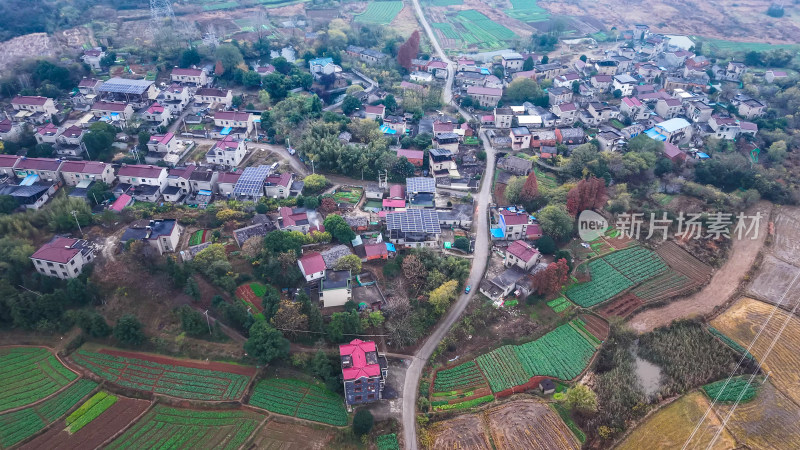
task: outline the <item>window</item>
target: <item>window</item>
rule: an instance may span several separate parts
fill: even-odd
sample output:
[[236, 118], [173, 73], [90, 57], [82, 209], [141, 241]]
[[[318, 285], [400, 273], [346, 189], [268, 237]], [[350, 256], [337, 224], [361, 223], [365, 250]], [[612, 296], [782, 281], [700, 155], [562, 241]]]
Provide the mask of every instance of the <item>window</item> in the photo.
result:
[[73, 259], [70, 261], [70, 265], [74, 265], [75, 263], [75, 259]]
[[53, 263], [49, 262], [47, 264], [48, 267], [54, 267]]
[[355, 396], [354, 400], [357, 402], [361, 401], [362, 400], [362, 396], [358, 395], [359, 396]]
[[368, 394], [367, 398], [371, 400], [375, 398], [375, 395], [373, 394]]

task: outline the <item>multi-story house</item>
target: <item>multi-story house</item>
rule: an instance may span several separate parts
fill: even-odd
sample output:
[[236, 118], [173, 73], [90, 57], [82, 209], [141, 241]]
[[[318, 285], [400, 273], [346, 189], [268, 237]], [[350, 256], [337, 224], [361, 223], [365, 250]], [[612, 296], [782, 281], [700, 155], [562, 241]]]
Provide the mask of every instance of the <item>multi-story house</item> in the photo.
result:
[[235, 167], [239, 165], [246, 155], [247, 149], [245, 142], [242, 140], [235, 140], [231, 134], [221, 140], [217, 141], [207, 153], [206, 158], [207, 163], [211, 164], [222, 165], [228, 167]]
[[53, 115], [57, 114], [58, 110], [53, 99], [39, 96], [18, 96], [12, 99], [11, 104], [14, 110], [19, 112], [14, 116], [32, 123], [44, 123], [51, 120]]
[[320, 282], [319, 293], [319, 297], [323, 302], [323, 307], [333, 307], [342, 306], [352, 299], [351, 270], [336, 270], [326, 269], [324, 278]]
[[119, 170], [117, 176], [120, 184], [131, 185], [134, 189], [133, 197], [137, 200], [155, 202], [160, 195], [162, 190], [166, 187], [168, 172], [166, 168], [152, 165], [123, 165]]
[[570, 125], [574, 123], [577, 116], [578, 108], [576, 104], [572, 102], [564, 103], [553, 105], [550, 109], [552, 113], [559, 117], [557, 121], [559, 125]]
[[218, 106], [224, 108], [231, 108], [233, 96], [231, 90], [226, 89], [208, 88], [202, 88], [195, 91], [194, 99], [195, 103], [207, 108]]
[[102, 49], [98, 47], [87, 50], [85, 50], [81, 58], [85, 64], [89, 65], [92, 69], [98, 71], [102, 70], [100, 62], [107, 55]]
[[388, 212], [386, 216], [387, 229], [390, 242], [396, 245], [412, 248], [425, 247], [437, 248], [441, 234], [441, 228], [436, 210], [430, 209], [415, 209], [400, 211]]
[[762, 103], [757, 100], [753, 99], [748, 99], [739, 103], [738, 108], [738, 114], [744, 118], [751, 119], [763, 116], [765, 113], [766, 106]]
[[124, 128], [127, 127], [128, 121], [132, 119], [134, 114], [134, 110], [131, 104], [122, 102], [97, 101], [92, 106], [92, 114], [97, 118], [103, 118], [111, 123]]
[[642, 103], [637, 97], [624, 97], [620, 104], [620, 112], [624, 114], [633, 121], [643, 120], [650, 116], [650, 110], [645, 106]]
[[56, 236], [49, 242], [38, 249], [30, 258], [33, 262], [35, 269], [41, 274], [62, 279], [69, 279], [78, 277], [81, 273], [84, 266], [91, 262], [94, 258], [94, 249], [88, 241]]
[[703, 101], [698, 100], [696, 101], [692, 101], [686, 102], [685, 109], [684, 108], [685, 114], [692, 122], [699, 123], [703, 123], [708, 122], [712, 115], [713, 109]]
[[221, 172], [218, 176], [216, 182], [216, 187], [215, 191], [220, 195], [227, 197], [232, 196], [234, 192], [234, 188], [242, 174], [241, 172]]
[[493, 230], [492, 235], [493, 239], [513, 240], [524, 239], [534, 240], [539, 238], [542, 234], [541, 226], [528, 214], [523, 212], [515, 212], [504, 210], [500, 210], [497, 215], [497, 224], [492, 226], [500, 231]]
[[120, 240], [124, 243], [133, 240], [143, 241], [157, 250], [161, 254], [168, 252], [175, 252], [178, 247], [183, 227], [177, 223], [176, 219], [165, 219], [149, 220], [144, 219], [131, 223], [122, 236]]
[[613, 75], [601, 74], [597, 74], [591, 77], [590, 82], [591, 86], [603, 92], [608, 91], [612, 85], [613, 79]]
[[142, 126], [147, 129], [148, 132], [154, 133], [167, 126], [171, 117], [170, 111], [156, 101], [145, 110], [141, 114], [143, 122]]
[[525, 127], [515, 127], [510, 130], [510, 134], [512, 149], [517, 151], [526, 149], [530, 148], [531, 140], [531, 133], [529, 129]]
[[214, 122], [216, 127], [220, 127], [223, 129], [230, 128], [238, 132], [236, 133], [243, 132], [248, 135], [254, 128], [254, 118], [252, 114], [246, 112], [234, 111], [219, 111], [214, 114]]
[[741, 131], [739, 123], [734, 118], [728, 117], [712, 116], [708, 122], [709, 127], [714, 131], [714, 138], [732, 140], [736, 138]]
[[345, 398], [348, 409], [352, 406], [377, 401], [382, 398], [382, 393], [388, 373], [388, 362], [385, 355], [378, 352], [375, 342], [356, 339], [349, 343], [340, 345], [340, 356], [342, 368], [342, 377], [344, 385]]
[[173, 84], [165, 89], [163, 92], [163, 99], [161, 103], [169, 112], [171, 115], [175, 116], [179, 115], [188, 105], [191, 98], [188, 87], [177, 84]]
[[555, 105], [563, 103], [572, 102], [573, 92], [571, 88], [561, 87], [553, 87], [548, 90], [548, 94], [550, 102], [550, 105]]
[[281, 198], [285, 199], [289, 197], [294, 176], [292, 173], [285, 172], [280, 174], [272, 174], [265, 179], [264, 189], [266, 197], [277, 198]]
[[17, 177], [23, 179], [32, 175], [38, 176], [39, 180], [59, 183], [61, 179], [60, 172], [60, 168], [63, 163], [61, 160], [49, 158], [31, 158], [21, 157], [14, 169]]
[[192, 191], [190, 181], [190, 177], [197, 168], [195, 165], [190, 165], [185, 167], [177, 167], [169, 170], [167, 178], [167, 186], [163, 189], [162, 194], [167, 202], [176, 202], [183, 196], [190, 193]]
[[70, 186], [75, 186], [82, 181], [86, 180], [97, 181], [101, 181], [110, 186], [116, 179], [112, 165], [108, 163], [93, 161], [64, 161], [59, 170], [65, 183]]
[[385, 115], [385, 106], [381, 104], [382, 105], [364, 105], [364, 115], [365, 119], [374, 120], [383, 119]]
[[679, 115], [683, 110], [683, 108], [681, 100], [676, 98], [671, 98], [665, 99], [661, 98], [656, 102], [655, 111], [659, 116], [665, 119], [670, 119]]
[[518, 53], [509, 53], [502, 56], [502, 65], [507, 72], [514, 72], [522, 70], [524, 64], [524, 60], [522, 56]]
[[15, 176], [14, 168], [15, 168], [21, 158], [16, 155], [10, 155], [0, 154], [0, 176], [6, 177], [10, 177]]
[[467, 94], [480, 104], [481, 106], [494, 108], [496, 107], [503, 93], [503, 89], [497, 88], [492, 88], [480, 86], [469, 86], [467, 89]]
[[511, 127], [514, 114], [512, 109], [507, 107], [500, 108], [494, 108], [494, 126], [497, 128], [509, 128]]
[[174, 68], [170, 75], [171, 81], [178, 83], [186, 84], [198, 87], [204, 87], [210, 84], [210, 78], [204, 69], [190, 68]]
[[57, 141], [57, 138], [60, 133], [60, 131], [58, 127], [51, 123], [44, 124], [45, 125], [38, 127], [36, 132], [34, 136], [38, 144], [49, 143], [47, 144], [55, 145]]
[[172, 132], [169, 132], [165, 134], [152, 135], [147, 145], [148, 147], [148, 151], [157, 153], [163, 156], [176, 150], [177, 148], [177, 140]]
[[523, 240], [516, 240], [509, 245], [506, 251], [504, 261], [505, 267], [515, 266], [519, 267], [525, 271], [529, 271], [538, 264], [541, 258], [540, 251]]
[[635, 79], [629, 75], [625, 73], [613, 76], [613, 90], [618, 90], [622, 93], [622, 97], [627, 97], [633, 95], [633, 91], [637, 83]]

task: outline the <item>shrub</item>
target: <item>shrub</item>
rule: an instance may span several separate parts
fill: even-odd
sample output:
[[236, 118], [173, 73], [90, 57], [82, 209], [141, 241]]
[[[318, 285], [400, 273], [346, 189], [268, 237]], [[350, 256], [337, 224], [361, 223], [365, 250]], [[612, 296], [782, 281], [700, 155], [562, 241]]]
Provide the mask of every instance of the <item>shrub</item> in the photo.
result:
[[373, 416], [370, 411], [365, 409], [361, 409], [355, 413], [353, 424], [353, 430], [357, 436], [364, 435], [370, 432], [374, 424], [374, 420]]

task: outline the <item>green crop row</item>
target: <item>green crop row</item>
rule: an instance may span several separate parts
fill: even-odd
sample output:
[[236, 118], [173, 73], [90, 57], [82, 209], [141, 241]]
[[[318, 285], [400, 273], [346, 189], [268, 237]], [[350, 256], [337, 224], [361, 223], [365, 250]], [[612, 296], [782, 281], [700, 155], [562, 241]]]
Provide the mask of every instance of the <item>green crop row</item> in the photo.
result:
[[579, 284], [569, 287], [566, 291], [566, 296], [571, 300], [581, 306], [588, 307], [601, 303], [611, 298], [630, 287], [633, 283], [610, 265], [604, 258], [589, 261], [588, 266], [592, 278], [591, 281]]
[[355, 15], [353, 20], [356, 22], [383, 25], [388, 25], [400, 12], [404, 6], [402, 1], [375, 1], [369, 3], [365, 12], [360, 14]]
[[47, 349], [35, 347], [19, 347], [0, 350], [0, 378], [4, 383], [3, 389], [0, 395], [0, 411], [7, 410], [35, 402], [50, 395], [77, 378], [77, 375], [65, 367]]
[[[736, 402], [741, 397], [741, 402], [746, 402], [752, 400], [757, 394], [758, 388], [756, 380], [752, 383], [749, 382], [749, 376], [733, 377], [730, 381], [726, 379], [721, 380], [705, 385], [702, 388], [706, 395], [712, 399], [721, 402]], [[724, 385], [727, 381], [727, 386]]]
[[262, 408], [274, 413], [298, 417], [304, 419], [337, 426], [347, 425], [348, 419], [342, 398], [336, 394], [325, 389], [299, 380], [283, 378], [261, 380], [255, 387], [249, 403], [254, 406]]
[[747, 359], [755, 360], [755, 357], [750, 353], [744, 347], [715, 328], [710, 326], [709, 325], [708, 329], [713, 335], [717, 337], [721, 340], [727, 345], [739, 353], [745, 355]]
[[77, 416], [73, 413], [68, 417], [67, 421], [69, 433], [71, 434], [76, 432], [88, 424], [93, 420], [99, 416], [114, 404], [116, 403], [118, 398], [115, 396], [105, 394], [100, 400], [96, 402], [89, 408], [81, 412], [81, 414]]
[[388, 434], [376, 437], [376, 445], [378, 450], [399, 450], [399, 445], [396, 434]]
[[570, 325], [566, 324], [559, 327], [536, 340], [516, 347], [517, 354], [529, 377], [544, 375], [566, 380], [570, 380], [576, 377], [584, 370], [595, 351], [595, 346]]
[[455, 391], [467, 388], [472, 387], [483, 382], [483, 377], [474, 361], [471, 361], [455, 367], [437, 372], [436, 378], [434, 382], [434, 389], [437, 391]]
[[475, 360], [482, 371], [485, 375], [493, 392], [497, 392], [526, 383], [530, 378], [527, 374], [518, 357], [515, 351], [515, 347], [510, 345], [506, 345], [490, 352], [479, 356]]
[[458, 410], [471, 408], [494, 400], [494, 396], [492, 394], [480, 397], [462, 402], [451, 404], [444, 405], [434, 406], [434, 411], [453, 410]]
[[79, 401], [97, 387], [97, 383], [87, 380], [80, 380], [75, 383], [53, 397], [35, 406], [0, 415], [0, 446], [8, 448], [30, 437], [61, 417]]

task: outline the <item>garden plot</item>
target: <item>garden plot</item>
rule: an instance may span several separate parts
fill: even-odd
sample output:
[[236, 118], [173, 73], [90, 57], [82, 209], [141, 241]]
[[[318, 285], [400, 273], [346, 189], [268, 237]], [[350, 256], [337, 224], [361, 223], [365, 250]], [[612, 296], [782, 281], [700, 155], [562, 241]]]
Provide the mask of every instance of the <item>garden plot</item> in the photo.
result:
[[655, 252], [673, 269], [649, 280], [632, 291], [644, 302], [653, 302], [667, 299], [682, 295], [706, 283], [711, 275], [713, 269], [690, 254], [674, 241], [669, 241], [662, 244]]
[[[658, 411], [632, 431], [617, 448], [617, 450], [630, 450], [680, 448], [690, 436], [696, 424], [703, 416], [711, 404], [701, 392], [695, 391], [682, 397]], [[692, 448], [707, 448], [716, 432], [721, 426], [721, 422], [716, 414], [711, 413], [706, 419], [706, 425], [702, 429], [705, 433], [698, 433], [694, 439]], [[723, 430], [713, 449], [731, 449], [736, 447], [736, 442], [728, 431]]]
[[742, 375], [730, 379], [726, 378], [707, 384], [702, 387], [702, 391], [708, 396], [710, 400], [725, 403], [735, 403], [740, 399], [741, 402], [747, 402], [756, 397], [759, 387], [764, 381], [762, 377], [755, 377], [752, 382], [749, 381], [750, 375]]
[[614, 317], [619, 317], [623, 318], [627, 317], [642, 305], [644, 303], [640, 298], [633, 294], [626, 294], [604, 305], [596, 311], [607, 319]]
[[354, 22], [382, 25], [389, 25], [395, 17], [400, 13], [404, 6], [403, 1], [373, 1], [369, 3], [365, 12], [354, 16]]
[[60, 418], [97, 387], [97, 383], [87, 380], [80, 380], [54, 396], [34, 406], [1, 415], [0, 420], [0, 446], [5, 448], [15, 445], [32, 436]]
[[201, 411], [175, 408], [157, 405], [123, 434], [108, 445], [107, 449], [175, 448], [200, 449], [239, 449], [265, 418], [262, 414], [247, 410], [209, 410]]
[[264, 285], [256, 282], [239, 286], [235, 292], [236, 298], [240, 299], [245, 305], [251, 307], [255, 316], [261, 315], [262, 320], [263, 318], [263, 308], [262, 299], [266, 291]]
[[39, 347], [11, 347], [0, 349], [0, 377], [3, 381], [3, 388], [0, 394], [0, 411], [6, 410], [29, 404], [42, 399], [56, 392], [77, 378], [76, 374], [62, 365], [49, 350]]
[[199, 245], [209, 241], [211, 236], [210, 230], [204, 230], [197, 230], [190, 236], [188, 245], [191, 246]]
[[388, 434], [376, 437], [376, 444], [377, 450], [399, 450], [399, 445], [396, 434]]
[[348, 422], [348, 417], [342, 397], [324, 388], [300, 380], [285, 378], [269, 378], [261, 381], [256, 385], [249, 402], [252, 405], [279, 414], [295, 417], [336, 426], [345, 426]]
[[544, 403], [534, 400], [524, 400], [511, 402], [499, 407], [494, 408], [486, 412], [488, 427], [495, 446], [498, 450], [509, 449], [540, 449], [545, 450], [580, 449], [581, 445], [575, 436], [557, 414]]
[[84, 350], [79, 350], [72, 355], [72, 359], [78, 364], [100, 377], [121, 386], [185, 399], [210, 401], [235, 400], [242, 396], [255, 370], [251, 367], [219, 363], [207, 363], [187, 361], [136, 353], [121, 352], [105, 349], [97, 353]]
[[747, 289], [749, 294], [761, 300], [774, 304], [781, 300], [785, 292], [790, 292], [783, 300], [783, 304], [788, 304], [793, 296], [792, 292], [796, 292], [796, 287], [789, 291], [790, 285], [800, 269], [771, 255], [767, 255], [764, 260], [758, 274]]
[[434, 379], [433, 392], [430, 398], [434, 411], [470, 408], [494, 400], [491, 389], [477, 365], [474, 361], [470, 361], [452, 368], [438, 371]]
[[[767, 321], [775, 306], [749, 298], [741, 298], [726, 311], [710, 322], [712, 326], [746, 349], [750, 345], [761, 326], [766, 322], [766, 327], [751, 349], [751, 353], [760, 363], [765, 373], [771, 373], [770, 378], [775, 387], [795, 402], [800, 402], [800, 354], [797, 350], [800, 346], [800, 319], [780, 309]], [[763, 355], [787, 320], [786, 328], [766, 359]]]
[[277, 422], [270, 420], [262, 427], [257, 431], [253, 438], [251, 448], [275, 450], [292, 450], [297, 449], [322, 450], [329, 447], [329, 442], [334, 438], [334, 433], [333, 429], [320, 427], [314, 428], [308, 426], [297, 424], [288, 424]]
[[21, 449], [27, 450], [46, 449], [71, 450], [78, 450], [90, 448], [96, 448], [120, 431], [128, 426], [150, 406], [150, 401], [123, 397], [118, 397], [115, 403], [94, 419], [77, 431], [69, 431], [65, 420], [53, 425], [48, 431], [22, 446]]

